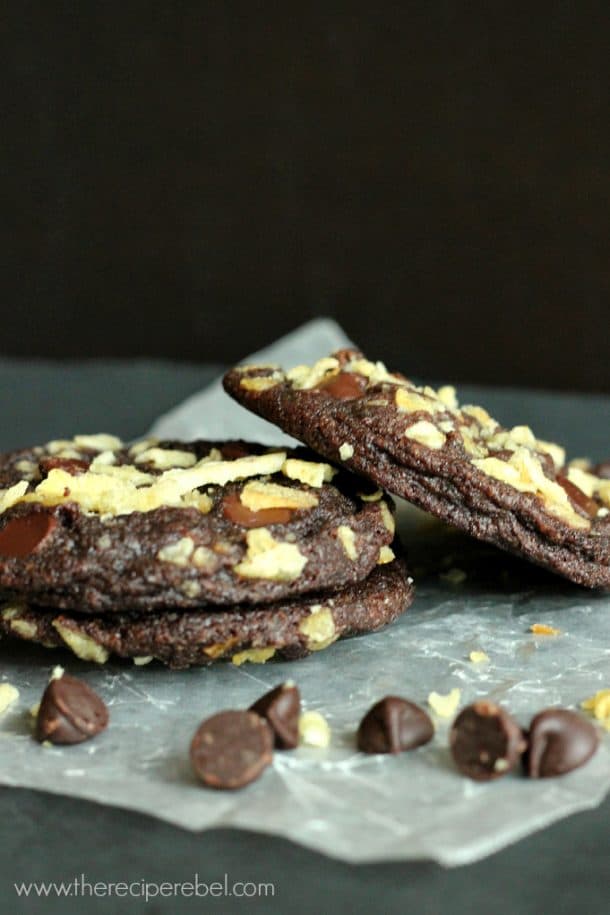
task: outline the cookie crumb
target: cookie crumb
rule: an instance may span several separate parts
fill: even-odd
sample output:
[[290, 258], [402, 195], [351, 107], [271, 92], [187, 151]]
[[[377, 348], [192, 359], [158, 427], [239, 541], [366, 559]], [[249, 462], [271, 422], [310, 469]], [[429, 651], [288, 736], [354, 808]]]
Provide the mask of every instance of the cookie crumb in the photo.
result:
[[331, 737], [331, 730], [325, 718], [320, 712], [314, 711], [306, 711], [299, 718], [298, 726], [299, 738], [299, 744], [301, 745], [319, 748], [325, 748], [329, 746]]
[[562, 634], [560, 629], [551, 626], [546, 624], [535, 623], [530, 626], [530, 630], [533, 634], [537, 635], [550, 636], [556, 636]]
[[454, 715], [459, 705], [461, 697], [461, 690], [457, 687], [452, 689], [449, 693], [445, 695], [432, 691], [429, 695], [427, 700], [429, 705], [437, 716], [445, 718], [449, 718]]
[[478, 650], [472, 650], [469, 655], [469, 660], [474, 664], [479, 664], [489, 662], [490, 658], [484, 651]]
[[2, 683], [0, 686], [0, 715], [4, 713], [19, 697], [19, 690], [13, 685], [9, 683]]
[[599, 691], [594, 695], [584, 700], [580, 704], [581, 708], [589, 712], [608, 730], [610, 730], [610, 689], [604, 689]]

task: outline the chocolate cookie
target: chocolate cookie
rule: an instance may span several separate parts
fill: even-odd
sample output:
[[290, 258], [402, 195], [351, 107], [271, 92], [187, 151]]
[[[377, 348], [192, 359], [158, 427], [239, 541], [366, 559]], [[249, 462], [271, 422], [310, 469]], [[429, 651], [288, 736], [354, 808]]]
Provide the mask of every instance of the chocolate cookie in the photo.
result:
[[236, 665], [246, 661], [263, 662], [272, 658], [296, 659], [327, 647], [339, 638], [375, 631], [392, 622], [406, 610], [413, 598], [413, 588], [402, 558], [378, 565], [367, 579], [336, 593], [296, 598], [266, 606], [244, 606], [181, 611], [117, 612], [99, 617], [32, 609], [24, 605], [6, 604], [0, 612], [0, 633], [52, 647], [67, 647], [82, 659], [102, 663], [112, 654], [144, 663], [155, 658], [174, 668], [208, 664], [221, 659], [231, 659]]
[[418, 387], [399, 374], [390, 374], [381, 363], [372, 363], [356, 350], [343, 350], [310, 366], [299, 366], [285, 373], [279, 369], [252, 366], [233, 369], [224, 378], [225, 389], [239, 402], [302, 441], [330, 460], [341, 464], [472, 535], [531, 560], [584, 586], [610, 588], [610, 481], [602, 475], [575, 465], [566, 466], [563, 447], [537, 439], [527, 425], [504, 429], [481, 406], [459, 406], [453, 388]]
[[339, 588], [360, 581], [371, 572], [392, 541], [394, 525], [390, 502], [368, 496], [361, 480], [339, 471], [302, 449], [286, 452], [240, 442], [217, 443], [201, 441], [188, 444], [147, 440], [128, 448], [110, 435], [81, 436], [0, 457], [0, 586], [5, 594], [31, 604], [97, 614], [121, 611], [265, 603], [316, 591]]

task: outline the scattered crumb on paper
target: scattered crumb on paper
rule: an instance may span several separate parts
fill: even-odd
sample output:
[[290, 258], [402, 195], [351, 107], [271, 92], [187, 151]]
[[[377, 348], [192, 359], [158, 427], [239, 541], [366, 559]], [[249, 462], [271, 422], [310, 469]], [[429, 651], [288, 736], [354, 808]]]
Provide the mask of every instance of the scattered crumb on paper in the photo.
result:
[[454, 715], [459, 705], [461, 697], [461, 690], [457, 687], [452, 689], [449, 693], [445, 695], [432, 691], [428, 697], [428, 703], [436, 715], [445, 718], [449, 718]]
[[472, 650], [469, 655], [469, 660], [474, 664], [481, 664], [489, 661], [490, 659], [488, 655], [484, 651], [480, 650]]
[[0, 715], [4, 713], [19, 697], [19, 691], [16, 687], [9, 683], [2, 683], [0, 686]]
[[561, 634], [561, 630], [552, 626], [545, 624], [535, 623], [530, 626], [530, 630], [533, 634], [537, 635], [550, 636], [556, 636]]

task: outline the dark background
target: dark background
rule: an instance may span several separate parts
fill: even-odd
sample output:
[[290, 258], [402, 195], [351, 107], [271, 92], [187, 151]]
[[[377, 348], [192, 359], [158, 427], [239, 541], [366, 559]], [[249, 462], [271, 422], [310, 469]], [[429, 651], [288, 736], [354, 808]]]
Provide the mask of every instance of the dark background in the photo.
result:
[[609, 312], [610, 112], [609, 11], [607, 2], [538, 4], [439, 2], [383, 4], [154, 2], [3, 3], [2, 26], [2, 246], [0, 355], [67, 357], [143, 355], [230, 363], [315, 314], [332, 314], [370, 354], [416, 377], [610, 392], [607, 333]]

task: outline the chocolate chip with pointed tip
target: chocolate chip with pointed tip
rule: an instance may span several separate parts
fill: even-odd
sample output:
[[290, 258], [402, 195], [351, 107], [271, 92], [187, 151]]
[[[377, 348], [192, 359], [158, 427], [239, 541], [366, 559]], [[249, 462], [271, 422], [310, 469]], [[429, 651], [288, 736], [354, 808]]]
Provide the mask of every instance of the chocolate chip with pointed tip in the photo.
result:
[[367, 753], [398, 753], [411, 750], [430, 741], [434, 733], [434, 729], [431, 719], [425, 711], [414, 703], [400, 697], [389, 695], [373, 705], [363, 718], [357, 731], [357, 745], [360, 750]]
[[85, 682], [65, 674], [50, 681], [43, 694], [36, 720], [35, 738], [41, 742], [48, 741], [54, 744], [76, 744], [92, 738], [106, 728], [109, 720], [108, 710], [102, 699]]
[[267, 720], [273, 732], [276, 749], [294, 749], [298, 744], [298, 721], [301, 709], [300, 693], [297, 686], [289, 682], [280, 685], [265, 694], [249, 708]]
[[529, 734], [529, 747], [524, 761], [527, 774], [532, 777], [541, 778], [563, 775], [585, 764], [596, 752], [599, 742], [598, 732], [592, 724], [576, 712], [564, 709], [552, 708], [539, 712], [531, 722]]

